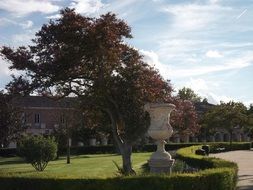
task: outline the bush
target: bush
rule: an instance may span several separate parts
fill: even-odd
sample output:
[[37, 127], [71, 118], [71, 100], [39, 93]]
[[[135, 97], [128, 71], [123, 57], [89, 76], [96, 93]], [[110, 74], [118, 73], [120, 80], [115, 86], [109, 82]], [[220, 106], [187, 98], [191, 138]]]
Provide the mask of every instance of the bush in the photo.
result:
[[54, 139], [55, 138], [47, 138], [40, 136], [27, 136], [22, 139], [20, 143], [20, 155], [25, 158], [26, 162], [31, 163], [34, 168], [38, 171], [43, 171], [46, 167], [49, 161], [54, 159], [56, 156], [57, 149], [57, 145]]

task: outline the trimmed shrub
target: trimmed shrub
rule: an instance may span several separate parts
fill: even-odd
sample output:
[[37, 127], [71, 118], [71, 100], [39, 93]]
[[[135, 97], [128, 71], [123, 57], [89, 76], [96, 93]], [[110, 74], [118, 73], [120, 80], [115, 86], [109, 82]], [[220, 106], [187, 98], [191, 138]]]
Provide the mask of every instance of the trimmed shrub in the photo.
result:
[[27, 136], [22, 139], [20, 143], [20, 155], [25, 158], [26, 162], [31, 163], [34, 168], [38, 171], [43, 171], [46, 167], [49, 161], [54, 159], [56, 156], [57, 149], [57, 145], [54, 139], [55, 138], [46, 138], [42, 136]]
[[148, 190], [211, 190], [234, 190], [235, 186], [233, 182], [233, 178], [234, 174], [231, 169], [227, 168], [217, 169], [205, 170], [200, 172], [188, 174], [176, 174], [168, 176], [169, 175], [156, 175], [140, 176], [122, 177], [103, 179], [56, 179], [40, 178], [42, 179], [34, 178], [17, 178], [19, 177], [11, 178], [7, 178], [0, 177], [0, 184], [3, 189], [8, 190], [15, 190], [13, 189], [22, 190], [33, 190], [36, 186], [36, 190], [81, 190], [85, 189], [94, 190], [139, 190], [143, 189]]
[[[210, 157], [197, 155], [193, 153], [196, 150], [202, 146], [193, 146], [191, 147], [183, 148], [178, 151], [177, 152], [178, 158], [182, 159], [184, 161], [188, 164], [192, 166], [197, 167], [201, 169], [207, 169], [202, 171], [203, 172], [210, 171], [215, 173], [213, 175], [217, 177], [217, 176], [221, 175], [220, 181], [222, 181], [227, 180], [226, 185], [226, 186], [230, 187], [225, 189], [235, 189], [237, 181], [237, 177], [238, 167], [236, 163], [227, 161], [221, 159]], [[209, 146], [212, 151], [213, 147], [211, 146], [216, 145], [214, 144]]]
[[[72, 155], [91, 154], [103, 154], [118, 153], [116, 149], [113, 145], [99, 145], [97, 146], [91, 146], [75, 147], [71, 147], [70, 151]], [[209, 148], [212, 153], [224, 151], [229, 151], [230, 149], [229, 143], [226, 142], [222, 143], [211, 142], [207, 144], [209, 144], [213, 146]], [[181, 148], [183, 148], [196, 145], [202, 145], [202, 143], [169, 143], [165, 145], [165, 149], [168, 151], [177, 150]], [[156, 151], [156, 145], [154, 144], [148, 144], [144, 145], [137, 145], [133, 146], [133, 152], [152, 152]], [[232, 147], [233, 150], [248, 150], [250, 146], [251, 148], [251, 143], [247, 142], [233, 142]], [[1, 149], [0, 150], [0, 156], [5, 157], [16, 156], [17, 152], [15, 148], [3, 148]], [[58, 151], [59, 155], [65, 155], [66, 153], [66, 148], [60, 148]]]

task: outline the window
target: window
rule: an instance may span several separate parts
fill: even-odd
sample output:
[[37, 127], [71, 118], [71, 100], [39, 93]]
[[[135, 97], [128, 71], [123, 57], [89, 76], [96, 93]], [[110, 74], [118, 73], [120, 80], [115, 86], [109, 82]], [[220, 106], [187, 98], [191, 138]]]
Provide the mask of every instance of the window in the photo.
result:
[[40, 123], [40, 114], [35, 114], [35, 123]]
[[21, 116], [21, 119], [22, 125], [25, 125], [27, 121], [26, 117], [26, 113], [24, 111]]
[[65, 123], [65, 116], [62, 114], [60, 117], [60, 123], [63, 124]]

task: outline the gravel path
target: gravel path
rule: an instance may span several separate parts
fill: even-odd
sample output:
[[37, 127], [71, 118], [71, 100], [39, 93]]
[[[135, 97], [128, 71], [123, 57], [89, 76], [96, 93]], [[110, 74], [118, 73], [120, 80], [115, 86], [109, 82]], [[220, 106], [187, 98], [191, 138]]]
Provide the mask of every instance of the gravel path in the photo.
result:
[[241, 151], [234, 151], [222, 153], [214, 154], [209, 155], [215, 157], [235, 162], [237, 163], [239, 168], [238, 175], [238, 189], [241, 190], [253, 190], [253, 153], [252, 149], [251, 151], [239, 150]]

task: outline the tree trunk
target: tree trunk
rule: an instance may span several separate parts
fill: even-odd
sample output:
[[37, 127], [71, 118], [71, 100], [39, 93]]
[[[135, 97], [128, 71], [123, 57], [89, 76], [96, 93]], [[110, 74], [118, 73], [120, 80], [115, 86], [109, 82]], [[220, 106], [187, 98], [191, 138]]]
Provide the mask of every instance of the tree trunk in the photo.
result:
[[70, 139], [68, 136], [67, 141], [67, 164], [70, 164]]
[[233, 130], [230, 130], [230, 150], [232, 150], [232, 141], [233, 139], [232, 140], [233, 136], [232, 138], [233, 132]]
[[130, 175], [135, 174], [135, 172], [132, 167], [131, 157], [132, 151], [132, 144], [126, 141], [126, 139], [121, 139], [120, 135], [118, 133], [118, 129], [122, 128], [124, 124], [124, 122], [121, 118], [119, 113], [116, 114], [114, 113], [110, 110], [106, 110], [110, 117], [112, 123], [112, 127], [113, 137], [120, 151], [122, 158], [123, 171], [124, 175]]
[[131, 175], [135, 174], [135, 172], [132, 167], [131, 157], [132, 151], [132, 145], [128, 144], [129, 143], [125, 143], [124, 142], [123, 147], [121, 151], [123, 166], [124, 173], [127, 175]]
[[[132, 151], [132, 146], [131, 144], [124, 141], [120, 141], [116, 140], [116, 143], [120, 151], [120, 153], [122, 157], [123, 174], [126, 175], [131, 175], [136, 174], [132, 167], [131, 157]], [[117, 136], [115, 137], [114, 138], [114, 139], [119, 137]], [[114, 134], [113, 135], [114, 137]]]

